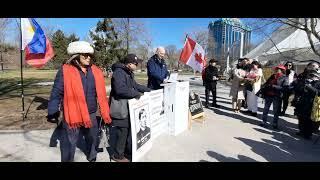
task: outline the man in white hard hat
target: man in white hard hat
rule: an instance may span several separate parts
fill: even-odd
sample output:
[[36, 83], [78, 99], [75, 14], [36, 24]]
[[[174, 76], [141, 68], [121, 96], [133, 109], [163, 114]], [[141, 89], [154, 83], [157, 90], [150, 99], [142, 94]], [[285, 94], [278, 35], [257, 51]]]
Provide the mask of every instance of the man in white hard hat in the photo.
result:
[[50, 99], [48, 103], [48, 115], [47, 117], [49, 122], [56, 122], [60, 114], [60, 110], [63, 110], [62, 131], [62, 136], [60, 144], [62, 162], [70, 162], [74, 161], [74, 158], [76, 147], [80, 132], [85, 135], [87, 160], [91, 162], [96, 161], [97, 151], [96, 149], [98, 140], [98, 128], [96, 116], [96, 112], [99, 104], [100, 113], [104, 122], [110, 124], [111, 120], [109, 113], [109, 107], [105, 87], [104, 76], [100, 68], [92, 64], [92, 57], [94, 50], [88, 42], [82, 41], [77, 41], [69, 44], [67, 51], [71, 58], [61, 67], [57, 73], [51, 93]]

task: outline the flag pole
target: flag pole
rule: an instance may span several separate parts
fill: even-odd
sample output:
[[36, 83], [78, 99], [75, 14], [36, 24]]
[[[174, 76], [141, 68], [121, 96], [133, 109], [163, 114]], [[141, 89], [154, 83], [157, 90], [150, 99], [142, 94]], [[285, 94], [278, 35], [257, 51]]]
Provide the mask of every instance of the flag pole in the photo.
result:
[[23, 57], [22, 42], [22, 32], [21, 17], [20, 20], [20, 55], [21, 71], [21, 90], [22, 106], [22, 111], [23, 121], [25, 121], [24, 102], [24, 94], [23, 79]]
[[[178, 62], [178, 69], [177, 67], [178, 71], [179, 73], [179, 66], [180, 68], [179, 63], [181, 58], [181, 54]], [[187, 35], [186, 33], [184, 45], [186, 42], [188, 37], [188, 33]]]

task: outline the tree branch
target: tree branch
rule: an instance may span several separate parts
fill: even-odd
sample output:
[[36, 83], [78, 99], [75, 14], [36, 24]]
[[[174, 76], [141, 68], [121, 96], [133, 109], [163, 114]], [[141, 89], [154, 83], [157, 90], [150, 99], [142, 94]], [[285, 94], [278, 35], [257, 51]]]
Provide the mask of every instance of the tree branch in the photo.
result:
[[311, 18], [310, 29], [311, 29], [311, 33], [320, 41], [320, 35], [317, 33], [315, 27], [316, 29], [317, 23], [317, 19], [315, 18]]

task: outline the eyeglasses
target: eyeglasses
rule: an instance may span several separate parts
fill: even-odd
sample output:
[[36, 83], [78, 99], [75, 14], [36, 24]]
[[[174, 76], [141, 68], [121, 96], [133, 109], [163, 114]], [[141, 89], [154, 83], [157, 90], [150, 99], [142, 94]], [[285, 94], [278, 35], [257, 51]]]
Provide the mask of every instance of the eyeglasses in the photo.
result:
[[91, 58], [92, 58], [92, 54], [86, 53], [84, 54], [80, 54], [86, 58], [90, 57]]
[[285, 66], [291, 67], [292, 65], [293, 64], [288, 64]]

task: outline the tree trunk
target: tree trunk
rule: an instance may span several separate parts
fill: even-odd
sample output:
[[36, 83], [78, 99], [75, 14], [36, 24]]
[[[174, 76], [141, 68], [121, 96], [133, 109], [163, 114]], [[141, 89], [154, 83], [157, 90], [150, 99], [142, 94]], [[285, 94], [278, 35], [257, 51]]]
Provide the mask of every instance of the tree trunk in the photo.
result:
[[129, 37], [130, 25], [130, 21], [128, 17], [127, 20], [127, 54], [129, 54]]
[[0, 52], [0, 57], [1, 67], [1, 71], [4, 71], [3, 66], [3, 62], [2, 49]]

